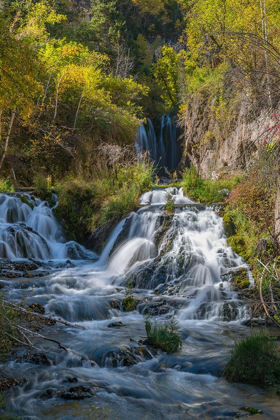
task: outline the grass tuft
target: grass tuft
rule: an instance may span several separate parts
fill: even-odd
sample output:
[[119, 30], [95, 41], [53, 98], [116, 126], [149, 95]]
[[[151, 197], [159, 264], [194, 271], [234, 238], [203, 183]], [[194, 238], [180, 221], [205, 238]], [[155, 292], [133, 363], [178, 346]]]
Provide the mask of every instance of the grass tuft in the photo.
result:
[[280, 358], [277, 349], [277, 344], [266, 332], [260, 331], [249, 336], [237, 342], [231, 352], [231, 356], [225, 368], [224, 373], [227, 379], [233, 381], [250, 383], [264, 387], [280, 389]]
[[151, 321], [147, 318], [145, 321], [145, 325], [147, 336], [147, 340], [149, 344], [157, 348], [159, 348], [168, 353], [176, 352], [182, 345], [182, 341], [178, 333], [178, 329], [176, 324], [173, 319], [169, 324], [160, 325], [160, 326], [151, 323]]

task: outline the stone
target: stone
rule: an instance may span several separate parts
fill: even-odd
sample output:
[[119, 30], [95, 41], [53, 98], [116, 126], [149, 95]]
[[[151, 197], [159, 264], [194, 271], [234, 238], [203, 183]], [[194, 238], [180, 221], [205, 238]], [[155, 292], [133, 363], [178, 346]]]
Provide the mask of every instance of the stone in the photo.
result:
[[120, 307], [121, 305], [119, 300], [112, 300], [114, 301], [110, 301], [110, 304], [111, 308], [115, 309], [120, 310]]
[[88, 388], [84, 386], [78, 386], [76, 387], [72, 387], [67, 390], [61, 391], [59, 394], [59, 395], [62, 399], [69, 400], [81, 400], [92, 397], [94, 395], [94, 391], [90, 388]]
[[116, 322], [112, 323], [108, 324], [108, 326], [106, 327], [111, 328], [119, 328], [125, 326], [122, 322]]
[[30, 305], [29, 304], [29, 308], [32, 310], [30, 311], [41, 314], [45, 314], [45, 308], [39, 303], [34, 303]]

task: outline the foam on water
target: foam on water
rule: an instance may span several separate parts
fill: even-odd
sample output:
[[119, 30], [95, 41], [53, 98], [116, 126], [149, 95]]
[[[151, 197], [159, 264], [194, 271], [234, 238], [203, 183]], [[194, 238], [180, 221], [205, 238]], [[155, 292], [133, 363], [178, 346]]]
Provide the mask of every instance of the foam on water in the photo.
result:
[[77, 260], [92, 259], [96, 259], [96, 254], [87, 250], [82, 246], [73, 241], [67, 242], [64, 236], [63, 231], [56, 219], [48, 202], [39, 200], [28, 194], [12, 195], [0, 194], [0, 257], [13, 260], [16, 259], [33, 258], [43, 260], [47, 260], [51, 259], [56, 260], [72, 259]]

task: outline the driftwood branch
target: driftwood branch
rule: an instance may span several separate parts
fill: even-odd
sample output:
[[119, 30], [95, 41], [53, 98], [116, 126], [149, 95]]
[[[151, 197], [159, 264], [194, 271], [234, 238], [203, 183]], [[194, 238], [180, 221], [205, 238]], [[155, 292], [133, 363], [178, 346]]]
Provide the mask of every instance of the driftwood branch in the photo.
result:
[[259, 285], [259, 291], [260, 299], [266, 315], [273, 323], [279, 327], [280, 327], [280, 326], [279, 322], [276, 321], [273, 316], [270, 315], [267, 305], [264, 300], [262, 290], [263, 280], [266, 267], [267, 268], [262, 262], [262, 264], [264, 267], [262, 274], [260, 278]]
[[12, 303], [5, 300], [2, 302], [4, 303], [11, 306], [16, 310], [23, 313], [39, 318], [43, 320], [53, 322], [62, 324], [72, 328], [78, 328], [83, 330], [87, 329], [85, 327], [75, 324], [70, 323], [59, 318], [52, 317], [40, 314], [36, 312], [30, 311], [17, 305]]

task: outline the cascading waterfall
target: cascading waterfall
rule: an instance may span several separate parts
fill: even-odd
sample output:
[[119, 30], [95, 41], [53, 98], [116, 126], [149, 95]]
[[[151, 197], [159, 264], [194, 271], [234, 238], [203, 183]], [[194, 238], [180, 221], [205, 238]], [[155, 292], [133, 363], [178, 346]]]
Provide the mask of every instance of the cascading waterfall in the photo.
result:
[[39, 200], [28, 194], [14, 195], [0, 194], [0, 254], [1, 258], [16, 259], [29, 258], [33, 258], [41, 260], [54, 259], [79, 259], [96, 258], [96, 255], [73, 241], [67, 242], [64, 237], [63, 232], [47, 202]]
[[[250, 274], [245, 262], [234, 253], [227, 243], [223, 227], [223, 220], [210, 208], [203, 208], [184, 196], [182, 189], [166, 188], [147, 192], [140, 199], [141, 208], [118, 224], [98, 260], [57, 272], [47, 278], [40, 279], [35, 287], [22, 289], [19, 280], [14, 282], [10, 293], [15, 300], [25, 298], [27, 304], [40, 303], [45, 307], [46, 313], [79, 324], [84, 330], [55, 327], [60, 339], [69, 351], [63, 352], [49, 349], [50, 366], [37, 366], [28, 361], [22, 363], [22, 358], [13, 360], [9, 365], [10, 373], [21, 370], [26, 382], [18, 389], [13, 390], [9, 408], [28, 419], [113, 419], [135, 420], [164, 418], [178, 420], [189, 419], [235, 418], [240, 406], [252, 406], [264, 411], [269, 419], [278, 419], [280, 406], [279, 400], [251, 386], [229, 383], [220, 377], [229, 350], [237, 339], [248, 333], [243, 323], [248, 317], [246, 305], [232, 288], [231, 281], [240, 269]], [[0, 212], [4, 226], [19, 226], [44, 240], [50, 252], [58, 246], [63, 247], [60, 227], [46, 203], [34, 200], [34, 210], [22, 204], [19, 199], [1, 196]], [[159, 323], [176, 319], [183, 342], [182, 349], [170, 356], [142, 342], [145, 335], [143, 314]], [[123, 312], [122, 301], [128, 291], [138, 302], [137, 311]], [[170, 199], [174, 201], [174, 214], [170, 214], [163, 208]], [[5, 208], [8, 202], [13, 211]]]
[[136, 150], [138, 154], [148, 151], [152, 160], [160, 167], [165, 167], [169, 169], [175, 169], [178, 167], [180, 156], [176, 127], [172, 118], [168, 115], [163, 115], [160, 120], [160, 124], [159, 133], [156, 132], [152, 122], [148, 117], [147, 124], [141, 124], [137, 138], [136, 145]]

